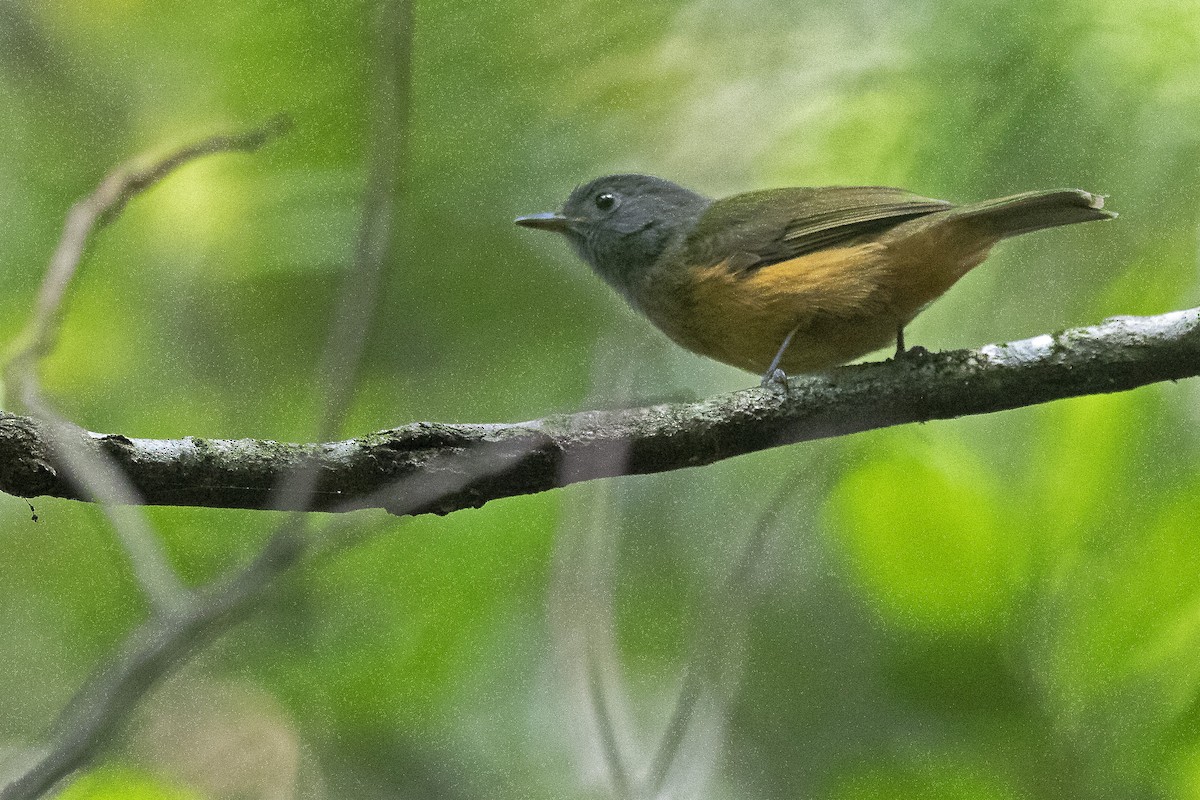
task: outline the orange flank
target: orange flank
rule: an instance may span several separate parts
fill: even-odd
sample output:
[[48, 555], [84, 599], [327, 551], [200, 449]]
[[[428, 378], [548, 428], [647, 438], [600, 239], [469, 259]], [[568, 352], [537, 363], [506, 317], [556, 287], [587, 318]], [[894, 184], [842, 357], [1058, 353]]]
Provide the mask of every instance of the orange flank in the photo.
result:
[[[998, 237], [983, 235], [968, 221], [936, 219], [940, 214], [899, 225], [871, 242], [816, 251], [792, 259], [747, 270], [729, 269], [736, 257], [711, 266], [690, 269], [678, 290], [644, 292], [643, 297], [687, 299], [682, 303], [646, 303], [642, 310], [679, 345], [733, 366], [760, 373], [766, 369], [790, 331], [797, 330], [779, 366], [789, 374], [823, 370], [894, 343], [898, 331], [974, 266], [982, 262]], [[678, 280], [679, 274], [670, 269], [650, 278], [650, 282]]]

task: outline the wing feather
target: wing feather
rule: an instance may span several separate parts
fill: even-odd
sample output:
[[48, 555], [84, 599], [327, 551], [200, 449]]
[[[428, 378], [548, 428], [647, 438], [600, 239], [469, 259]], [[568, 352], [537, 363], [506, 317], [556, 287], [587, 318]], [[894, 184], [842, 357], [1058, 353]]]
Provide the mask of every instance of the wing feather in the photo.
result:
[[734, 257], [742, 272], [750, 272], [809, 253], [846, 244], [897, 225], [905, 221], [954, 208], [949, 202], [919, 196], [893, 187], [822, 187], [765, 190], [738, 195], [714, 203], [700, 221], [690, 240], [691, 263], [714, 263]]
[[840, 209], [798, 218], [789, 224], [782, 238], [791, 257], [833, 246], [866, 234], [886, 229], [906, 220], [949, 209], [951, 205], [942, 201], [886, 203]]

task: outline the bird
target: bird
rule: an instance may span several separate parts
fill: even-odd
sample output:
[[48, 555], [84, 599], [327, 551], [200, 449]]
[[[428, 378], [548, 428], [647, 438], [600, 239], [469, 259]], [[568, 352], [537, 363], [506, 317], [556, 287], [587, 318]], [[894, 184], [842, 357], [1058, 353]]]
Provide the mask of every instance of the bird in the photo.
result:
[[1104, 196], [1076, 189], [1040, 190], [960, 205], [884, 186], [791, 187], [750, 191], [714, 200], [665, 179], [643, 174], [616, 174], [597, 178], [575, 189], [560, 210], [517, 217], [517, 226], [561, 233], [593, 271], [673, 341], [691, 351], [762, 376], [763, 386], [787, 381], [787, 375], [823, 371], [896, 342], [897, 358], [905, 355], [904, 330], [915, 316], [988, 256], [993, 246], [1003, 239], [1048, 228], [1117, 217], [1104, 207]]

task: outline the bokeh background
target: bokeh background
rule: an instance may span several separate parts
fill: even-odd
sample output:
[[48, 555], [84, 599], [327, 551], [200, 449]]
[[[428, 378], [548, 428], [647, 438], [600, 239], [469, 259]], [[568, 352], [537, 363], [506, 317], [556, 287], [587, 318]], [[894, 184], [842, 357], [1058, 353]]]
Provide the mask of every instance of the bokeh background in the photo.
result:
[[[597, 585], [612, 645], [602, 671], [620, 712], [619, 743], [633, 771], [647, 765], [702, 631], [721, 630], [725, 680], [704, 684], [712, 700], [687, 732], [689, 764], [668, 785], [674, 796], [761, 798], [1200, 798], [1200, 385], [1184, 382], [963, 420], [912, 426], [762, 453], [702, 469], [577, 487], [430, 519], [362, 518], [377, 531], [362, 544], [301, 567], [257, 614], [198, 655], [153, 695], [99, 765], [67, 790], [67, 798], [556, 798], [613, 796], [596, 763], [594, 720], [570, 683], [571, 585]], [[514, 421], [586, 408], [696, 397], [752, 386], [757, 378], [680, 351], [628, 310], [553, 237], [512, 227], [514, 215], [553, 209], [574, 186], [607, 171], [651, 171], [712, 195], [782, 185], [889, 184], [960, 202], [1061, 185], [1105, 193], [1121, 219], [1012, 240], [909, 328], [909, 342], [940, 350], [1025, 337], [1121, 315], [1197, 306], [1200, 188], [1200, 6], [1189, 0], [641, 1], [477, 3], [417, 0], [409, 159], [397, 247], [346, 436], [415, 421]], [[25, 320], [67, 208], [124, 159], [289, 112], [297, 129], [259, 154], [218, 156], [187, 167], [135, 203], [97, 238], [73, 293], [60, 343], [43, 368], [48, 392], [82, 426], [131, 436], [308, 438], [315, 424], [315, 366], [338, 286], [350, 260], [364, 182], [371, 13], [364, 2], [0, 0], [0, 340], [11, 340]], [[0, 764], [14, 764], [46, 738], [47, 725], [92, 668], [145, 613], [126, 561], [97, 510], [79, 503], [36, 499], [37, 524], [20, 498], [0, 497]], [[209, 580], [250, 557], [279, 519], [269, 513], [152, 509], [170, 556], [190, 582]], [[766, 529], [749, 610], [722, 627], [706, 624], [747, 544]], [[588, 564], [563, 554], [585, 539], [612, 557]]]

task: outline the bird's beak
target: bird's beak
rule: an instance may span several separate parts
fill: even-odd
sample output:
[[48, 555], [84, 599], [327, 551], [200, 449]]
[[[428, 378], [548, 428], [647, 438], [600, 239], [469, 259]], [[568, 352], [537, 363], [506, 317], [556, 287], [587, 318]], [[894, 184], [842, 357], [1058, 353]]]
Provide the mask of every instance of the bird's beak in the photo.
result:
[[519, 217], [513, 221], [520, 226], [535, 229], [566, 233], [576, 220], [555, 212], [547, 212]]

